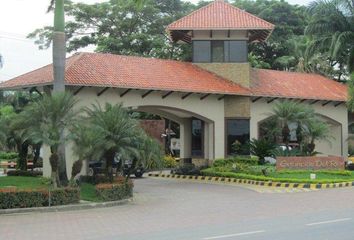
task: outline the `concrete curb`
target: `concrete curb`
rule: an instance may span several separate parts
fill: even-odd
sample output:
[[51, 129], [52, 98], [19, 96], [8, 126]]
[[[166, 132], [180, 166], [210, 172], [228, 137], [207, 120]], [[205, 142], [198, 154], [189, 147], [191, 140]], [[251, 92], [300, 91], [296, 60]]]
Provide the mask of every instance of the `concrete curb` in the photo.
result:
[[119, 201], [105, 202], [94, 202], [78, 204], [65, 205], [49, 207], [26, 208], [1, 209], [0, 210], [0, 215], [10, 214], [25, 213], [39, 213], [56, 212], [73, 211], [78, 210], [82, 210], [100, 208], [104, 208], [122, 205], [133, 201], [133, 196], [132, 198], [124, 199]]
[[295, 188], [318, 189], [338, 188], [345, 187], [350, 187], [354, 186], [354, 182], [329, 183], [320, 184], [322, 183], [315, 184], [305, 183], [290, 183], [278, 182], [264, 181], [260, 181], [245, 179], [241, 179], [221, 177], [201, 176], [180, 175], [172, 174], [155, 174], [151, 173], [147, 175], [150, 177], [156, 177], [176, 179], [185, 180], [190, 180], [210, 182], [225, 183], [229, 183], [248, 184], [269, 187]]

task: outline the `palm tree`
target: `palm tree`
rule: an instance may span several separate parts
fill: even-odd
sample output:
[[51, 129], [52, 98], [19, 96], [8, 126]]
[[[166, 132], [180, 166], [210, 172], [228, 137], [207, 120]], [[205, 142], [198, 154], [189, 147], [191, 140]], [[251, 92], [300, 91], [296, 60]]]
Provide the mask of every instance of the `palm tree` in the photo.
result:
[[142, 132], [140, 141], [138, 141], [138, 145], [137, 147], [138, 151], [136, 167], [140, 165], [143, 166], [147, 169], [155, 169], [153, 168], [161, 169], [163, 166], [163, 153], [161, 145], [154, 139], [146, 135], [146, 134], [142, 129], [141, 132]]
[[348, 82], [348, 95], [349, 97], [347, 105], [349, 110], [349, 111], [353, 112], [354, 110], [354, 71], [351, 75], [351, 77], [349, 81]]
[[28, 120], [23, 127], [28, 129], [28, 137], [35, 143], [42, 143], [50, 147], [51, 152], [50, 163], [52, 172], [51, 176], [54, 187], [60, 186], [59, 172], [59, 168], [63, 166], [61, 163], [63, 161], [63, 157], [59, 151], [59, 146], [66, 143], [65, 142], [69, 137], [65, 130], [72, 126], [75, 121], [75, 117], [77, 113], [74, 108], [76, 101], [70, 93], [55, 93], [51, 96], [44, 95], [42, 99], [36, 101], [27, 106], [21, 114], [23, 118]]
[[330, 134], [330, 130], [328, 124], [322, 121], [321, 119], [316, 118], [310, 121], [309, 121], [307, 126], [307, 130], [305, 134], [308, 139], [307, 150], [308, 154], [312, 155], [314, 153], [316, 145], [315, 146], [315, 141], [328, 140], [332, 137]]
[[308, 121], [314, 116], [314, 110], [294, 101], [288, 100], [284, 100], [286, 101], [281, 101], [276, 103], [273, 109], [272, 115], [274, 115], [274, 118], [280, 123], [283, 142], [288, 149], [290, 133], [289, 124], [295, 122], [300, 126], [305, 126]]
[[[132, 152], [136, 150], [136, 141], [139, 135], [138, 131], [140, 129], [136, 121], [130, 118], [128, 112], [120, 105], [112, 105], [107, 103], [104, 108], [97, 104], [92, 105], [92, 109], [88, 108], [86, 110], [90, 124], [90, 128], [95, 134], [95, 145], [94, 147], [96, 154], [104, 158], [106, 162], [106, 173], [112, 183], [113, 180], [113, 174], [112, 167], [115, 157], [120, 154], [127, 155], [127, 153]], [[120, 165], [118, 171], [122, 170]]]
[[311, 18], [310, 23], [306, 29], [306, 33], [314, 38], [310, 47], [310, 51], [314, 51], [319, 53], [324, 52], [332, 66], [338, 65], [342, 69], [344, 68], [343, 64], [346, 64], [349, 73], [354, 70], [354, 2], [351, 0], [317, 0], [309, 4], [308, 8]]

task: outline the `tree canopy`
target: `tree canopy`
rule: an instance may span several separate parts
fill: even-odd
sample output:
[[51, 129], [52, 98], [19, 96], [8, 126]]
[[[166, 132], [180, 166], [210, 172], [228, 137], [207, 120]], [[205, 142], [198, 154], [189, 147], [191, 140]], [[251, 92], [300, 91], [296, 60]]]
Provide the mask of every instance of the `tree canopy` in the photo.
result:
[[[353, 9], [352, 2], [345, 0], [317, 0], [308, 6], [292, 5], [283, 0], [235, 0], [230, 1], [233, 5], [274, 24], [275, 28], [268, 40], [262, 43], [250, 43], [249, 48], [249, 60], [253, 67], [292, 71], [311, 72], [319, 73], [337, 80], [343, 80], [352, 69], [354, 52], [353, 47]], [[175, 44], [170, 41], [165, 29], [168, 24], [211, 2], [201, 0], [198, 4], [194, 4], [180, 0], [147, 0], [137, 6], [136, 0], [111, 0], [106, 2], [93, 4], [75, 3], [66, 0], [66, 13], [68, 21], [66, 22], [67, 50], [71, 52], [87, 46], [94, 45], [97, 52], [175, 59], [189, 61], [191, 60], [191, 46], [187, 44]], [[47, 48], [51, 45], [53, 31], [52, 27], [48, 26], [29, 33], [29, 37], [35, 39], [40, 48]]]

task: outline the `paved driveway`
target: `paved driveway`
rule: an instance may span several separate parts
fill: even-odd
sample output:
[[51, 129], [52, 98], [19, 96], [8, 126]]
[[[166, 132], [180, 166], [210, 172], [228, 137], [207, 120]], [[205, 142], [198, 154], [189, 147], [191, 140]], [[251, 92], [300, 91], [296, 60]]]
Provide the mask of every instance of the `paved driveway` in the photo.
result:
[[33, 239], [37, 240], [46, 239], [63, 239], [67, 240], [92, 239], [159, 239], [163, 240], [174, 239], [246, 239], [295, 240], [354, 239], [354, 222], [352, 218], [354, 214], [354, 188], [333, 189], [310, 192], [286, 193], [277, 194], [261, 193], [243, 187], [183, 182], [172, 180], [147, 178], [135, 180], [135, 201], [127, 205], [109, 208], [68, 212], [28, 214], [0, 216], [0, 239]]

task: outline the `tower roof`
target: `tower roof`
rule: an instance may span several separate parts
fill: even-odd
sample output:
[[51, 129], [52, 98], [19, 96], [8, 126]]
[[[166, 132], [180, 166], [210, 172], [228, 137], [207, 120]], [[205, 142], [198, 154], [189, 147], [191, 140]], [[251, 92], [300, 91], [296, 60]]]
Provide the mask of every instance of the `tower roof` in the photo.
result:
[[187, 41], [188, 36], [181, 37], [193, 30], [250, 30], [250, 41], [264, 41], [270, 34], [274, 27], [274, 25], [262, 19], [221, 0], [216, 0], [205, 6], [172, 23], [167, 27], [167, 31], [169, 31], [173, 40], [176, 41], [180, 40]]

